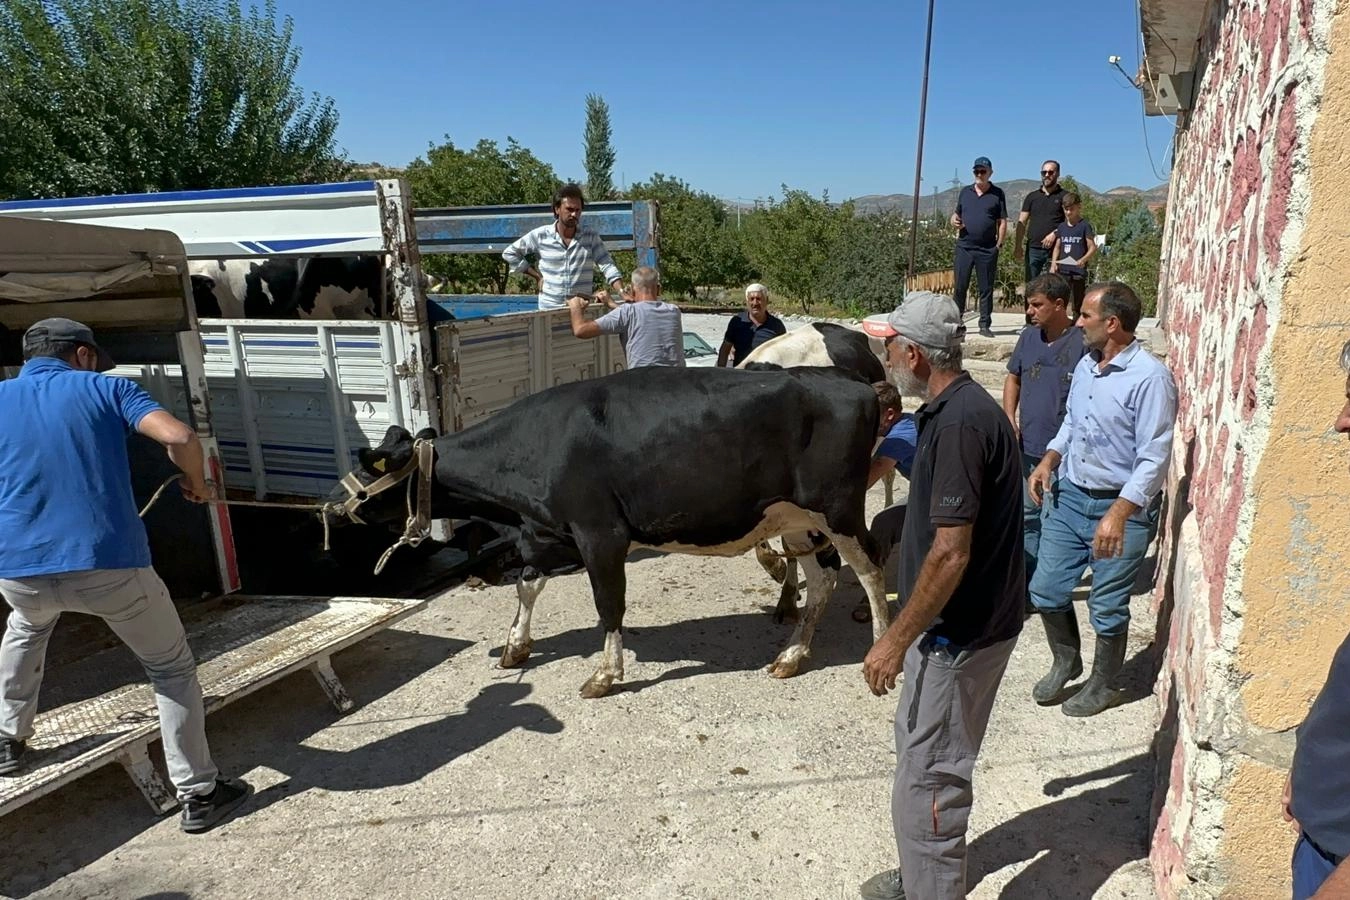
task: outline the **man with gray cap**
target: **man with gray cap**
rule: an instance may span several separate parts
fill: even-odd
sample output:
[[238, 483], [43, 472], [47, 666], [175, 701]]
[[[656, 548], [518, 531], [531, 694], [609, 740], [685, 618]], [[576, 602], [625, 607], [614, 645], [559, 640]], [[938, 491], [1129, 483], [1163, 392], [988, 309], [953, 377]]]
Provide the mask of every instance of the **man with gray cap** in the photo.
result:
[[0, 382], [0, 582], [0, 594], [11, 609], [0, 649], [0, 776], [19, 772], [34, 726], [47, 646], [61, 612], [70, 611], [102, 617], [137, 656], [152, 681], [159, 711], [166, 763], [183, 809], [180, 828], [193, 834], [214, 827], [245, 800], [252, 790], [244, 781], [220, 779], [206, 743], [202, 692], [181, 622], [166, 588], [152, 567], [147, 536], [138, 514], [130, 479], [126, 439], [133, 430], [160, 443], [183, 474], [181, 489], [188, 499], [202, 503], [213, 496], [205, 478], [203, 451], [195, 431], [162, 409], [133, 381], [101, 374], [114, 366], [87, 326], [69, 319], [49, 318], [32, 325], [23, 336], [24, 365], [16, 379]]
[[1005, 193], [991, 181], [993, 167], [988, 157], [982, 156], [975, 159], [973, 166], [974, 183], [961, 188], [951, 223], [958, 231], [954, 260], [954, 295], [960, 311], [964, 313], [971, 272], [975, 273], [979, 290], [979, 329], [982, 336], [993, 337], [992, 326], [993, 289], [997, 274], [998, 253], [1006, 237], [1008, 215]]
[[943, 900], [966, 897], [966, 830], [973, 800], [972, 774], [1001, 679], [1022, 626], [1025, 591], [1021, 498], [1021, 453], [1010, 423], [995, 400], [962, 369], [963, 324], [954, 301], [928, 292], [914, 292], [887, 318], [891, 333], [885, 336], [888, 365], [902, 391], [928, 399], [916, 412], [920, 440], [910, 475], [909, 514], [900, 541], [897, 587], [901, 612], [863, 660], [863, 674], [874, 695], [885, 695], [904, 673], [895, 720], [897, 760], [892, 799], [892, 816], [901, 867], [870, 878], [861, 888], [863, 898]]

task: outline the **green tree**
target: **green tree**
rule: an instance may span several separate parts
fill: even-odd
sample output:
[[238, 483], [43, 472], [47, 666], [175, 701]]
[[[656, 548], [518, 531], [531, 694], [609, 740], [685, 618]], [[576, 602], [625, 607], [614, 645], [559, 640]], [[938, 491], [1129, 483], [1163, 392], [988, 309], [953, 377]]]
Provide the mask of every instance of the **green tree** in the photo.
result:
[[[911, 230], [910, 214], [899, 210], [891, 210], [855, 217], [841, 224], [826, 267], [822, 295], [834, 303], [862, 315], [893, 310], [903, 300]], [[950, 268], [952, 261], [952, 238], [949, 226], [920, 219], [916, 246], [916, 271], [921, 272]]]
[[587, 200], [598, 201], [611, 199], [615, 194], [612, 172], [616, 156], [613, 147], [608, 105], [600, 95], [588, 94], [586, 98], [586, 120], [584, 136], [584, 163], [587, 176]]
[[831, 255], [841, 232], [853, 218], [853, 205], [850, 201], [837, 206], [830, 203], [826, 193], [818, 200], [804, 191], [791, 189], [784, 184], [782, 201], [771, 200], [769, 206], [743, 220], [744, 247], [752, 267], [768, 280], [771, 288], [799, 300], [808, 315], [811, 303], [820, 290], [831, 262]]
[[293, 83], [300, 53], [292, 44], [293, 26], [289, 17], [278, 22], [273, 4], [243, 12], [236, 4], [217, 0], [5, 0], [0, 11], [0, 195], [21, 198], [327, 181], [344, 177], [348, 164], [334, 148], [338, 115], [331, 98], [305, 94]]
[[[483, 139], [471, 150], [460, 150], [447, 136], [444, 144], [430, 146], [426, 155], [415, 160], [406, 168], [405, 176], [417, 204], [423, 207], [548, 203], [561, 182], [551, 167], [509, 136], [504, 151], [495, 141]], [[423, 257], [423, 264], [429, 273], [452, 284], [459, 293], [486, 289], [505, 294], [509, 281], [509, 268], [499, 257], [486, 255], [438, 255]]]
[[653, 200], [659, 204], [661, 227], [660, 268], [663, 287], [668, 293], [694, 298], [699, 287], [722, 286], [741, 283], [749, 277], [749, 263], [742, 249], [737, 231], [721, 200], [705, 192], [696, 191], [680, 179], [657, 172], [649, 181], [630, 186], [628, 197], [634, 200]]

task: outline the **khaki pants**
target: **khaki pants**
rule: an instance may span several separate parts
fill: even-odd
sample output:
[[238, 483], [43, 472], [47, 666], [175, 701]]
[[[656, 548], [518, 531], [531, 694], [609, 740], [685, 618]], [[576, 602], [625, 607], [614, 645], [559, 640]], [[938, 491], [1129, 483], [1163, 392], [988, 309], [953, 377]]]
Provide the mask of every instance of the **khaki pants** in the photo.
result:
[[1017, 639], [1012, 639], [977, 650], [955, 652], [925, 634], [908, 649], [903, 665], [904, 679], [895, 719], [897, 762], [892, 801], [892, 814], [905, 894], [913, 900], [958, 900], [966, 897], [966, 831], [973, 800], [972, 774], [999, 685]]
[[100, 617], [133, 652], [147, 671], [155, 692], [168, 773], [180, 799], [213, 791], [218, 772], [212, 761], [205, 735], [203, 701], [196, 666], [179, 617], [164, 584], [152, 568], [110, 569], [0, 580], [0, 594], [12, 609], [0, 648], [0, 738], [27, 740], [32, 737], [48, 642], [61, 612], [78, 612]]

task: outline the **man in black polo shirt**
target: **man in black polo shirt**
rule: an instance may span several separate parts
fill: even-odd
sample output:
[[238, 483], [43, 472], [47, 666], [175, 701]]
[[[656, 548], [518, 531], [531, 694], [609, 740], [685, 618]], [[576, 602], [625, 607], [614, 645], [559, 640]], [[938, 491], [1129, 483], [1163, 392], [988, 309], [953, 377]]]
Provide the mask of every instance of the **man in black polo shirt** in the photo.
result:
[[1015, 254], [1023, 256], [1025, 281], [1029, 282], [1049, 270], [1058, 225], [1065, 221], [1062, 203], [1064, 192], [1059, 183], [1060, 164], [1053, 160], [1046, 160], [1041, 167], [1041, 186], [1024, 198], [1016, 228], [1015, 243]]
[[862, 885], [863, 898], [950, 900], [966, 897], [966, 829], [973, 799], [972, 774], [999, 685], [1021, 627], [1025, 592], [1020, 451], [1009, 420], [991, 396], [962, 369], [963, 326], [957, 306], [948, 298], [916, 291], [888, 319], [896, 334], [887, 338], [888, 365], [903, 392], [932, 398], [916, 412], [920, 440], [911, 472], [908, 519], [901, 537], [897, 585], [902, 611], [866, 656], [862, 671], [871, 691], [879, 696], [894, 688], [902, 668], [904, 677], [895, 719], [897, 761], [891, 809], [901, 868], [881, 873]]
[[951, 222], [959, 229], [955, 252], [955, 297], [959, 310], [963, 315], [972, 269], [974, 270], [979, 290], [979, 327], [981, 336], [993, 337], [992, 326], [993, 287], [996, 279], [998, 253], [1006, 237], [1007, 219], [1006, 197], [1002, 189], [991, 182], [992, 165], [988, 157], [980, 156], [973, 163], [974, 184], [962, 187]]
[[782, 321], [768, 312], [767, 308], [769, 297], [767, 289], [763, 284], [753, 283], [745, 288], [746, 310], [732, 318], [728, 324], [716, 363], [717, 367], [736, 366], [743, 362], [753, 349], [773, 338], [786, 333], [786, 327]]
[[[1292, 858], [1293, 899], [1350, 897], [1350, 805], [1350, 637], [1346, 638], [1334, 655], [1326, 682], [1297, 732], [1296, 747], [1283, 799], [1284, 815], [1299, 835]], [[1346, 403], [1333, 426], [1338, 433], [1350, 435], [1350, 377], [1346, 380]], [[1350, 341], [1341, 350], [1340, 366], [1350, 375]]]

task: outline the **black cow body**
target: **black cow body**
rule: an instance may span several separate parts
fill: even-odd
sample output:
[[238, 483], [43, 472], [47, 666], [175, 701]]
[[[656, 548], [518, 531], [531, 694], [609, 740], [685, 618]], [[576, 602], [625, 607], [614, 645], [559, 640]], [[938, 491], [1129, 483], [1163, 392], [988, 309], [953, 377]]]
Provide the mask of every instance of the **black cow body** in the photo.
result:
[[[433, 517], [480, 518], [514, 529], [526, 570], [517, 586], [520, 606], [501, 658], [503, 668], [521, 664], [530, 654], [530, 615], [547, 576], [587, 569], [606, 638], [602, 664], [581, 690], [585, 697], [603, 696], [622, 675], [620, 631], [625, 608], [625, 559], [637, 547], [704, 555], [739, 555], [769, 537], [812, 529], [827, 535], [859, 576], [871, 600], [877, 634], [887, 623], [883, 581], [865, 523], [863, 494], [879, 414], [874, 389], [838, 370], [809, 368], [756, 372], [648, 367], [557, 387], [525, 398], [478, 426], [435, 440]], [[778, 678], [794, 675], [808, 654], [811, 637], [829, 594], [809, 591], [807, 609], [790, 642], [768, 670]], [[380, 447], [360, 452], [365, 481], [403, 465], [412, 453], [412, 439], [405, 430], [393, 427]], [[393, 496], [384, 507], [384, 516], [397, 518], [403, 511], [401, 497]], [[361, 517], [378, 522], [381, 515], [362, 506]], [[719, 454], [716, 466], [707, 465], [711, 447]]]
[[[836, 367], [869, 384], [886, 380], [886, 372], [872, 339], [861, 331], [831, 323], [813, 323], [766, 342], [755, 349], [739, 367], [749, 371], [799, 366]], [[798, 558], [807, 577], [808, 602], [815, 585], [824, 584], [831, 591], [841, 565], [838, 555], [831, 547], [812, 555], [811, 548], [819, 544], [819, 539], [808, 533], [783, 535], [781, 557], [773, 551], [767, 540], [755, 547], [757, 559], [770, 575], [782, 585], [775, 613], [775, 621], [796, 621], [799, 616], [798, 601], [800, 597], [797, 574]], [[893, 475], [889, 475], [886, 485], [889, 505]]]
[[377, 255], [300, 259], [288, 257], [193, 262], [190, 267], [197, 315], [203, 317], [289, 319], [304, 318], [327, 319], [370, 319], [375, 317], [384, 278], [383, 266]]

